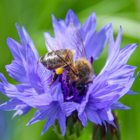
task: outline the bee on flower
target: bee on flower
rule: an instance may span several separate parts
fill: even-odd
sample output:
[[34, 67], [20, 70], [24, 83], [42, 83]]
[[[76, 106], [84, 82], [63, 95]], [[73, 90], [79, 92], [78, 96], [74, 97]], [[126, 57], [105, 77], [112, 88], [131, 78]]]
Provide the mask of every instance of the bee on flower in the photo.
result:
[[[17, 110], [13, 117], [20, 115], [22, 116], [28, 113], [33, 107], [38, 109], [33, 118], [29, 121], [27, 125], [30, 125], [46, 118], [46, 122], [42, 131], [42, 135], [47, 131], [49, 127], [53, 125], [56, 120], [59, 122], [60, 128], [63, 136], [67, 133], [66, 128], [69, 123], [69, 119], [73, 118], [73, 126], [78, 122], [77, 121], [85, 127], [87, 126], [87, 119], [96, 124], [102, 125], [106, 125], [106, 122], [113, 125], [114, 118], [111, 110], [120, 109], [130, 109], [117, 101], [125, 94], [136, 94], [132, 91], [130, 89], [135, 79], [134, 74], [136, 67], [132, 66], [126, 64], [130, 56], [138, 45], [136, 44], [131, 44], [120, 49], [122, 34], [122, 29], [121, 27], [115, 42], [114, 40], [112, 25], [111, 23], [106, 25], [98, 32], [96, 32], [96, 16], [93, 12], [88, 18], [82, 26], [77, 17], [72, 10], [69, 10], [66, 16], [65, 21], [61, 20], [57, 21], [53, 15], [52, 16], [55, 38], [53, 38], [46, 32], [44, 33], [46, 45], [49, 53], [44, 52], [44, 56], [40, 57], [32, 41], [26, 31], [24, 27], [20, 28], [17, 23], [16, 25], [21, 42], [21, 44], [11, 38], [6, 39], [14, 59], [11, 64], [6, 66], [6, 69], [10, 77], [11, 77], [19, 83], [18, 85], [9, 84], [8, 82], [2, 73], [0, 73], [0, 78], [2, 82], [0, 82], [0, 92], [11, 99], [0, 105], [0, 109], [8, 111]], [[91, 64], [96, 60], [104, 48], [109, 38], [109, 46], [108, 57], [105, 65], [99, 74], [95, 75]]]

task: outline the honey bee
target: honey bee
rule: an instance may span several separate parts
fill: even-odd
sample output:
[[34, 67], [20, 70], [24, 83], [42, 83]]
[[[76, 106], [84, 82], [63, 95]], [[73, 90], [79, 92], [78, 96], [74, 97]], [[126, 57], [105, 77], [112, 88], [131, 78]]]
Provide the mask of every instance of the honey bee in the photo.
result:
[[[93, 73], [93, 69], [91, 63], [87, 60], [85, 50], [80, 32], [74, 24], [75, 23], [70, 23], [68, 28], [72, 31], [73, 37], [75, 37], [76, 35], [77, 41], [77, 42], [74, 42], [76, 50], [68, 49], [64, 48], [57, 50], [53, 50], [52, 48], [52, 52], [47, 53], [41, 57], [39, 58], [38, 62], [41, 62], [47, 69], [51, 70], [55, 70], [52, 80], [52, 81], [49, 86], [51, 86], [56, 80], [58, 76], [58, 75], [62, 74], [65, 70], [67, 71], [66, 78], [66, 82], [69, 87], [69, 80], [73, 81], [75, 89], [80, 92], [82, 92], [86, 90], [87, 84], [92, 82], [92, 80], [91, 78]], [[80, 54], [80, 57], [74, 61], [75, 52], [78, 51], [77, 55]], [[50, 44], [49, 47], [51, 46]], [[75, 41], [75, 39], [73, 40]]]

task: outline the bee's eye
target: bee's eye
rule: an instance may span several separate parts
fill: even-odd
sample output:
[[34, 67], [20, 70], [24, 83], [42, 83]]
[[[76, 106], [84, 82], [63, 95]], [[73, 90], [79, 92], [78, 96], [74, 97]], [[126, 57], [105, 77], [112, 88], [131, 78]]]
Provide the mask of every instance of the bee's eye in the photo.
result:
[[88, 85], [82, 84], [77, 84], [76, 86], [76, 90], [80, 91], [84, 91], [87, 86]]
[[79, 76], [76, 72], [76, 76], [78, 77]]

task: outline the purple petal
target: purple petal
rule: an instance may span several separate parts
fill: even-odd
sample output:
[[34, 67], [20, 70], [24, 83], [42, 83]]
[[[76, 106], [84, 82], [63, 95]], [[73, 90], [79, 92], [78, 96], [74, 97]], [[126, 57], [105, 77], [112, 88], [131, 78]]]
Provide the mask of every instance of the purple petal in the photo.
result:
[[50, 88], [49, 86], [52, 80], [52, 75], [50, 70], [46, 69], [43, 65], [44, 64], [38, 63], [37, 68], [37, 75], [39, 76], [38, 85], [42, 90], [43, 88], [44, 93], [49, 93], [47, 92], [51, 89]]
[[57, 116], [60, 126], [63, 137], [65, 135], [66, 125], [66, 118], [64, 113], [60, 110], [59, 111]]
[[120, 97], [118, 98], [120, 98], [129, 91], [132, 85], [135, 80], [135, 79], [139, 73], [137, 73], [137, 74], [134, 78], [130, 78], [130, 79], [127, 85], [123, 90], [123, 91], [119, 93]]
[[114, 120], [114, 116], [113, 116], [110, 108], [103, 108], [105, 109], [97, 110], [97, 111], [101, 119], [104, 120], [109, 121], [113, 121]]
[[[48, 115], [47, 120], [44, 126], [43, 130], [41, 134], [42, 135], [47, 131], [50, 126], [52, 126], [58, 114], [58, 111], [60, 113], [61, 110], [60, 109], [58, 105], [59, 104], [53, 104], [53, 105], [48, 111]], [[59, 115], [60, 115], [61, 114], [59, 114]], [[61, 125], [61, 127], [62, 127], [62, 126]]]
[[62, 26], [66, 28], [66, 25], [64, 20], [60, 18], [59, 17], [59, 22]]
[[33, 118], [28, 122], [26, 126], [30, 125], [37, 122], [42, 120], [46, 118], [47, 116], [47, 111], [45, 107], [43, 107], [43, 108], [37, 111], [36, 112]]
[[28, 83], [29, 81], [28, 80], [27, 73], [25, 69], [22, 64], [23, 63], [19, 63], [19, 62], [15, 60], [13, 61], [12, 62], [10, 65], [7, 65], [5, 66], [7, 71], [9, 74], [9, 76], [16, 80], [17, 82], [22, 83]]
[[106, 134], [107, 132], [107, 127], [106, 122], [110, 124], [111, 125], [113, 125], [116, 129], [117, 130], [118, 130], [116, 124], [112, 121], [105, 121], [107, 122], [103, 121], [103, 125], [104, 123]]
[[17, 96], [18, 93], [16, 93], [17, 90], [15, 86], [8, 83], [6, 79], [2, 73], [0, 73], [0, 79], [1, 79], [3, 83], [0, 82], [0, 92], [6, 96], [11, 97], [11, 98]]
[[22, 116], [21, 114], [20, 118], [28, 113], [31, 109], [31, 107], [29, 106], [27, 106], [21, 109], [22, 113]]
[[92, 95], [90, 95], [89, 100], [87, 106], [88, 106], [92, 109], [95, 110], [104, 108], [109, 106], [113, 104], [111, 103], [115, 103], [113, 102], [116, 101], [120, 96], [118, 92], [120, 92], [118, 89], [117, 93], [114, 89], [114, 91], [110, 91], [110, 94], [109, 92], [108, 94], [109, 91], [101, 92], [105, 94], [103, 96], [102, 93], [99, 97], [95, 97]]
[[35, 108], [41, 107], [47, 105], [48, 105], [52, 102], [52, 98], [50, 94], [49, 93], [45, 93], [47, 94], [43, 94], [34, 96], [20, 96], [17, 98], [23, 101], [28, 105]]
[[68, 26], [70, 22], [74, 23], [80, 30], [81, 26], [81, 25], [75, 13], [70, 9], [67, 13], [65, 20], [66, 25]]
[[63, 26], [58, 22], [54, 16], [53, 14], [52, 16], [53, 28], [54, 28], [55, 38], [61, 38], [59, 37], [63, 36], [64, 32], [65, 34], [65, 30], [64, 26]]
[[105, 131], [107, 134], [107, 126], [105, 121], [102, 121], [105, 127]]
[[23, 55], [24, 56], [26, 56], [26, 46], [27, 44], [22, 30], [18, 24], [16, 22], [16, 28], [17, 28], [20, 39], [21, 43], [22, 43], [22, 47], [20, 48]]
[[88, 107], [86, 107], [85, 111], [87, 115], [87, 117], [91, 122], [102, 125], [101, 119], [100, 118], [96, 111], [94, 111]]
[[0, 74], [0, 78], [3, 83], [3, 84], [8, 85], [8, 83], [5, 77], [1, 72]]
[[31, 107], [27, 106], [24, 102], [14, 98], [11, 99], [4, 103], [0, 105], [0, 109], [3, 110], [7, 111], [18, 110], [16, 113], [15, 112], [12, 118], [12, 120], [15, 116], [23, 114], [22, 115], [20, 118], [26, 114], [30, 111]]
[[[115, 59], [113, 58], [111, 58], [111, 60], [108, 64], [107, 69], [106, 67], [107, 70], [112, 72], [112, 73], [118, 69], [124, 66], [127, 62], [130, 56], [136, 48], [137, 46], [137, 44], [132, 44], [128, 45], [124, 47], [120, 50], [119, 51], [117, 55], [116, 54]], [[120, 48], [119, 45], [118, 48]], [[114, 57], [113, 55], [112, 57]]]
[[35, 56], [36, 60], [40, 59], [39, 58], [39, 56], [38, 52], [35, 47], [33, 42], [30, 37], [26, 31], [24, 27], [22, 27], [22, 30], [27, 43], [28, 44], [30, 45]]
[[[15, 86], [18, 92], [19, 90], [20, 94], [21, 92], [23, 96], [24, 93], [29, 93], [28, 94], [29, 95], [33, 95], [31, 96], [38, 95], [38, 93], [34, 90], [36, 89], [32, 88], [30, 84], [19, 84], [21, 85], [17, 85]], [[25, 94], [25, 95], [26, 95], [26, 94]]]
[[23, 46], [22, 46], [17, 42], [10, 38], [8, 38], [7, 41], [7, 43], [11, 51], [13, 56], [15, 59], [16, 60], [12, 61], [12, 64], [6, 66], [6, 69], [10, 76], [16, 80], [18, 82], [23, 83], [27, 83], [28, 81], [27, 73], [26, 69], [26, 65], [25, 61], [26, 57], [26, 51], [25, 47], [23, 50]]
[[99, 90], [102, 89], [107, 86], [107, 84], [108, 76], [109, 76], [107, 72], [102, 73], [104, 74], [100, 74], [96, 77], [95, 78], [93, 81], [93, 83], [90, 87], [88, 92], [90, 92], [91, 94], [94, 93], [92, 94], [97, 93], [95, 92]]
[[131, 90], [129, 90], [126, 94], [131, 95], [140, 94], [138, 93], [137, 93]]
[[24, 106], [26, 106], [26, 104], [21, 101], [17, 99], [13, 99], [15, 98], [11, 99], [4, 103], [0, 105], [0, 109], [2, 110], [9, 111], [15, 110], [19, 110]]
[[58, 102], [53, 102], [48, 105], [46, 105], [39, 107], [39, 109], [35, 114], [33, 118], [29, 121], [27, 125], [30, 125], [37, 122], [42, 120], [48, 117], [48, 118], [51, 117], [49, 118], [54, 117], [55, 119], [58, 111], [59, 113], [59, 109], [61, 111], [59, 107], [59, 106]]
[[43, 92], [48, 92], [49, 88], [49, 84], [51, 83], [51, 71], [47, 70], [41, 63], [37, 64], [33, 51], [32, 51], [30, 46], [27, 45], [27, 61], [28, 73], [28, 77], [30, 81], [32, 87], [40, 94], [45, 93]]
[[[112, 24], [108, 23], [110, 24], [105, 25], [101, 30], [89, 38], [88, 37], [85, 43], [84, 41], [85, 45], [85, 48], [88, 59], [89, 61], [90, 59], [90, 55], [91, 57], [92, 55], [94, 60], [98, 59], [99, 54], [101, 53], [106, 44], [110, 33], [112, 28]], [[94, 51], [91, 51], [92, 50]]]
[[115, 44], [114, 40], [113, 27], [112, 28], [110, 32], [109, 39], [109, 43], [108, 54], [108, 58], [110, 58], [114, 49], [114, 47], [113, 47]]
[[82, 37], [79, 30], [74, 23], [70, 22], [68, 27], [66, 31], [66, 35], [67, 39], [69, 42], [69, 46], [67, 48], [69, 47], [69, 49], [75, 50], [75, 51], [76, 55], [75, 53], [76, 58], [74, 59], [82, 58], [80, 57], [85, 57], [86, 59], [86, 53], [85, 51], [83, 42]]
[[19, 116], [24, 112], [21, 110], [17, 110], [19, 111], [16, 111], [12, 117], [12, 119], [17, 116]]
[[[109, 52], [105, 67], [109, 67], [108, 68], [112, 67], [112, 64], [114, 64], [114, 62], [118, 56], [119, 55], [120, 47], [122, 36], [122, 28], [120, 28], [120, 32], [119, 32], [115, 43], [113, 47], [112, 45], [113, 43], [108, 44], [110, 45], [109, 48]], [[111, 41], [112, 43], [113, 33], [114, 32], [111, 32], [109, 40], [111, 39], [110, 43]]]
[[21, 52], [20, 51], [22, 50], [22, 46], [16, 41], [11, 38], [7, 38], [7, 44], [15, 60], [19, 61], [17, 62], [22, 62], [21, 57]]
[[48, 117], [45, 124], [43, 128], [43, 132], [42, 130], [41, 135], [42, 135], [47, 131], [50, 126], [52, 126], [56, 118], [56, 114], [52, 116], [50, 116]]
[[117, 79], [121, 79], [124, 78], [122, 79], [127, 78], [130, 76], [132, 76], [133, 77], [136, 67], [128, 65], [124, 65], [124, 66], [120, 68], [114, 72], [111, 71], [110, 75], [109, 76], [110, 81], [111, 79], [115, 80]]
[[27, 59], [26, 57], [27, 61], [26, 59], [27, 63], [28, 77], [32, 87], [38, 92], [41, 93], [39, 92], [43, 92], [43, 90], [38, 87], [40, 83], [40, 79], [36, 72], [37, 68], [37, 64], [33, 51], [32, 51], [30, 46], [28, 44], [27, 47]]
[[124, 47], [120, 50], [120, 58], [119, 59], [122, 65], [127, 63], [127, 62], [129, 58], [136, 48], [137, 46], [137, 44], [131, 44], [129, 45], [128, 45]]
[[123, 110], [126, 109], [124, 110], [132, 109], [130, 107], [126, 106], [121, 103], [117, 101], [116, 102], [112, 104], [111, 109], [114, 110]]
[[35, 71], [36, 70], [37, 62], [35, 58], [35, 56], [30, 46], [27, 44], [26, 56], [27, 68], [30, 73]]
[[58, 85], [53, 86], [52, 91], [51, 89], [51, 94], [54, 101], [58, 101], [59, 103], [63, 103], [64, 99], [63, 94], [61, 87], [61, 83], [56, 84]]
[[62, 49], [62, 48], [55, 39], [51, 37], [49, 33], [45, 32], [44, 34], [45, 38], [45, 42], [47, 47], [47, 50], [50, 52], [54, 50], [57, 50]]
[[23, 29], [20, 28], [18, 24], [16, 24], [16, 25], [20, 39], [22, 44], [22, 48], [20, 48], [24, 50], [22, 51], [24, 55], [22, 56], [26, 56], [26, 50], [27, 44], [30, 45], [35, 56], [35, 58], [36, 62], [39, 58], [39, 55], [34, 45], [32, 40], [30, 38], [24, 27], [21, 28]]
[[[17, 112], [13, 115], [12, 119], [18, 115], [21, 115], [20, 118], [28, 113], [31, 110], [31, 107], [28, 106], [27, 105], [22, 107], [24, 107], [17, 111]], [[22, 114], [22, 115], [21, 114]]]
[[116, 129], [117, 131], [118, 129], [116, 125], [113, 121], [106, 121], [110, 124], [113, 125]]
[[83, 126], [86, 127], [87, 123], [87, 116], [85, 112], [81, 113], [83, 114], [78, 114], [79, 119], [80, 119]]
[[94, 11], [88, 18], [83, 25], [80, 30], [82, 37], [82, 38], [84, 41], [85, 43], [87, 39], [92, 37], [95, 33], [96, 29], [96, 15]]
[[64, 102], [62, 105], [62, 111], [63, 109], [67, 117], [71, 115], [74, 110], [78, 110], [78, 109], [80, 105], [78, 103], [72, 102]]
[[[2, 73], [0, 73], [0, 79], [1, 79], [3, 83], [0, 82], [0, 92], [4, 94], [6, 96], [12, 98], [18, 98], [18, 97], [22, 99], [20, 100], [24, 100], [22, 98], [25, 96], [30, 96], [32, 92], [32, 90], [35, 95], [34, 90], [31, 89], [30, 92], [24, 92], [20, 92], [18, 89], [19, 87], [8, 83], [6, 79]], [[25, 85], [25, 89], [24, 90], [26, 91], [28, 91], [27, 85], [26, 87]], [[22, 90], [24, 89], [22, 89], [20, 90], [24, 91]], [[26, 89], [27, 87], [27, 90], [25, 90]]]

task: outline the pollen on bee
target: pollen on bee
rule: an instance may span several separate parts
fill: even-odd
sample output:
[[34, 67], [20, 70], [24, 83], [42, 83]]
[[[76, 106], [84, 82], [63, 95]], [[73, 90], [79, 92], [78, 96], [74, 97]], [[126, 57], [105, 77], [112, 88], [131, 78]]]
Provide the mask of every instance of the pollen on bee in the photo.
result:
[[60, 67], [56, 69], [56, 74], [59, 75], [63, 73], [64, 69], [61, 67]]

